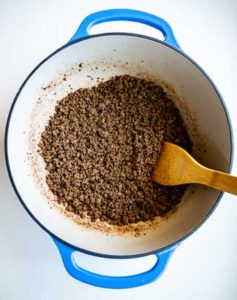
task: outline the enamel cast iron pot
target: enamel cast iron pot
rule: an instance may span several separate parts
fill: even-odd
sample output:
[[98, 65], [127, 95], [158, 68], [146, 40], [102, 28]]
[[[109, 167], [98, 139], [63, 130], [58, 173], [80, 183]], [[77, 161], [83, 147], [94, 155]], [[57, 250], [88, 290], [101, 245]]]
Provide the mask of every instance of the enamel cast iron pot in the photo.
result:
[[[204, 71], [189, 57], [181, 50], [168, 23], [162, 19], [153, 15], [139, 11], [123, 9], [116, 9], [94, 13], [85, 18], [74, 35], [68, 43], [50, 55], [44, 60], [31, 72], [22, 85], [17, 94], [11, 107], [6, 127], [5, 142], [6, 161], [10, 179], [17, 195], [24, 207], [34, 220], [51, 236], [60, 253], [67, 272], [76, 279], [92, 285], [108, 288], [128, 288], [144, 285], [153, 281], [160, 275], [177, 245], [199, 228], [215, 209], [223, 193], [200, 186], [192, 187], [195, 191], [183, 205], [169, 218], [158, 226], [153, 228], [145, 235], [138, 237], [119, 235], [109, 235], [102, 232], [89, 229], [84, 229], [56, 209], [50, 209], [45, 195], [38, 189], [32, 176], [29, 176], [30, 170], [27, 161], [28, 139], [33, 110], [42, 88], [58, 74], [62, 74], [76, 64], [85, 62], [85, 69], [75, 75], [68, 75], [67, 80], [57, 84], [57, 93], [52, 93], [49, 89], [45, 98], [40, 105], [39, 115], [35, 120], [41, 131], [57, 100], [66, 95], [68, 84], [76, 88], [85, 87], [92, 84], [88, 77], [94, 75], [92, 69], [96, 71], [98, 77], [108, 78], [112, 75], [128, 73], [132, 76], [136, 71], [134, 66], [140, 66], [142, 72], [161, 78], [173, 86], [177, 93], [182, 94], [185, 103], [191, 113], [197, 121], [199, 130], [208, 141], [207, 152], [203, 161], [209, 166], [225, 172], [229, 172], [232, 158], [232, 142], [230, 121], [223, 101], [216, 87]], [[88, 254], [107, 258], [124, 259], [133, 258], [152, 254], [157, 256], [156, 264], [148, 271], [137, 275], [116, 277], [100, 275], [81, 268], [75, 261], [73, 255], [75, 251], [80, 251]], [[88, 32], [93, 25], [106, 22], [119, 20], [138, 22], [151, 26], [161, 31], [164, 36], [164, 41], [136, 34], [126, 33], [114, 33], [99, 34], [90, 36]], [[126, 70], [118, 65], [118, 61], [127, 62]], [[99, 65], [103, 60], [104, 68], [92, 68]], [[92, 67], [86, 70], [86, 64]]]

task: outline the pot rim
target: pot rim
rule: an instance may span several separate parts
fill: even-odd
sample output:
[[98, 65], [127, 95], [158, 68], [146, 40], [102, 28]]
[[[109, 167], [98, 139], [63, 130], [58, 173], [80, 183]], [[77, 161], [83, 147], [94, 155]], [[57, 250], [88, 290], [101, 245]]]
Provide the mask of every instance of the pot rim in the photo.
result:
[[48, 60], [52, 57], [59, 52], [72, 45], [88, 39], [97, 38], [105, 36], [116, 36], [114, 35], [136, 37], [143, 39], [147, 39], [164, 45], [172, 49], [180, 54], [198, 68], [210, 83], [218, 96], [223, 108], [225, 114], [229, 129], [230, 151], [228, 170], [229, 174], [232, 168], [234, 147], [232, 123], [231, 123], [229, 114], [225, 103], [219, 91], [212, 80], [202, 68], [190, 57], [181, 50], [165, 42], [152, 37], [147, 36], [138, 34], [121, 32], [111, 32], [109, 33], [104, 33], [92, 35], [77, 39], [76, 41], [70, 42], [59, 48], [44, 59], [31, 71], [22, 84], [17, 93], [11, 105], [8, 115], [5, 129], [4, 144], [4, 148], [6, 165], [9, 178], [15, 192], [19, 200], [25, 209], [34, 221], [45, 231], [52, 237], [64, 243], [70, 247], [78, 251], [91, 255], [106, 258], [113, 258], [117, 259], [122, 258], [134, 258], [141, 257], [167, 251], [173, 248], [186, 239], [199, 229], [206, 221], [211, 215], [214, 211], [219, 203], [224, 193], [222, 191], [217, 198], [215, 203], [209, 212], [191, 231], [187, 233], [179, 239], [168, 245], [159, 249], [154, 250], [143, 253], [129, 255], [114, 255], [94, 252], [89, 250], [84, 249], [67, 242], [59, 237], [53, 233], [39, 221], [35, 215], [34, 216], [25, 203], [18, 190], [15, 184], [14, 180], [14, 176], [11, 171], [9, 160], [8, 151], [8, 135], [9, 127], [11, 120], [12, 113], [17, 100], [19, 96], [25, 85], [34, 73]]

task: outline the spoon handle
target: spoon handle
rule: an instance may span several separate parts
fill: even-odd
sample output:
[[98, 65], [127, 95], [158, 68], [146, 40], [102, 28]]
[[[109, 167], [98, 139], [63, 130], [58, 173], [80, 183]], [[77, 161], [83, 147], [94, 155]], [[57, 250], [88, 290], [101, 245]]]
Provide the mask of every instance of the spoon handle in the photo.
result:
[[203, 175], [197, 178], [196, 176], [196, 183], [200, 183], [209, 186], [218, 190], [227, 192], [232, 194], [237, 195], [237, 177], [218, 171], [207, 168], [206, 168], [202, 166], [202, 173], [198, 173]]
[[217, 171], [213, 171], [213, 174], [211, 180], [211, 186], [215, 188], [216, 189], [227, 192], [237, 195], [237, 177], [221, 172]]

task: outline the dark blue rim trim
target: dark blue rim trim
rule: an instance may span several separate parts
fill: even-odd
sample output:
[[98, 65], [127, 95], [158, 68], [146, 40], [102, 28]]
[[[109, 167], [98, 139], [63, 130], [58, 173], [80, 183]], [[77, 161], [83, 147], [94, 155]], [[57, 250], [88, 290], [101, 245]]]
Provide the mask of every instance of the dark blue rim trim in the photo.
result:
[[117, 35], [137, 37], [150, 40], [164, 45], [174, 50], [187, 59], [200, 70], [207, 79], [211, 84], [219, 98], [224, 110], [228, 122], [230, 143], [230, 156], [229, 161], [228, 172], [230, 172], [232, 167], [233, 157], [233, 138], [232, 127], [228, 111], [221, 95], [217, 88], [213, 82], [202, 68], [191, 58], [180, 50], [170, 45], [163, 41], [158, 40], [154, 38], [138, 34], [128, 33], [112, 32], [114, 33], [106, 33], [89, 36], [77, 40], [61, 47], [47, 57], [37, 65], [27, 77], [21, 86], [15, 97], [10, 109], [6, 124], [4, 143], [6, 165], [8, 173], [10, 180], [15, 192], [21, 203], [24, 207], [28, 213], [41, 228], [47, 232], [48, 234], [66, 244], [74, 249], [90, 255], [107, 258], [133, 258], [145, 256], [154, 254], [158, 252], [163, 252], [173, 247], [183, 241], [196, 231], [210, 216], [213, 212], [219, 203], [224, 192], [221, 192], [216, 201], [216, 202], [210, 211], [201, 222], [190, 231], [181, 238], [170, 244], [162, 248], [148, 252], [140, 254], [128, 255], [114, 255], [98, 253], [94, 252], [78, 247], [67, 242], [63, 240], [50, 231], [42, 224], [39, 221], [31, 212], [26, 205], [20, 195], [15, 184], [11, 171], [10, 166], [8, 155], [8, 133], [11, 117], [14, 107], [19, 95], [27, 82], [30, 78], [37, 70], [39, 67], [53, 56], [65, 48], [69, 47], [74, 44], [84, 40], [96, 38], [103, 36], [110, 36]]

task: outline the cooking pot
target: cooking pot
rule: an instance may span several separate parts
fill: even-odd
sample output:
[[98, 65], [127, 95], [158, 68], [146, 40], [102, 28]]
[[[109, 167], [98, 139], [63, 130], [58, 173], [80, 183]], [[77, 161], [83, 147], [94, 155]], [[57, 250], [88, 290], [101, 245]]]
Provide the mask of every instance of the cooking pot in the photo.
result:
[[[193, 120], [196, 119], [199, 133], [204, 137], [206, 153], [200, 158], [206, 165], [225, 172], [229, 172], [232, 158], [232, 141], [230, 120], [223, 100], [215, 85], [201, 67], [181, 50], [168, 23], [159, 17], [140, 11], [124, 9], [115, 9], [94, 13], [85, 18], [69, 42], [44, 59], [28, 76], [17, 93], [10, 110], [6, 126], [5, 141], [5, 149], [7, 168], [11, 182], [18, 197], [28, 213], [47, 233], [51, 235], [60, 253], [66, 269], [70, 275], [79, 280], [92, 285], [109, 288], [128, 288], [146, 284], [156, 279], [164, 269], [171, 255], [179, 243], [196, 231], [212, 213], [220, 200], [222, 193], [202, 186], [192, 186], [192, 191], [184, 202], [171, 217], [150, 229], [147, 234], [136, 237], [132, 235], [110, 234], [89, 228], [84, 228], [62, 213], [57, 209], [52, 208], [46, 196], [36, 184], [34, 176], [30, 176], [32, 168], [29, 163], [29, 144], [37, 140], [55, 106], [57, 101], [67, 94], [69, 90], [94, 85], [95, 81], [93, 77], [108, 78], [113, 75], [126, 73], [131, 75], [144, 74], [159, 78], [170, 84], [183, 100]], [[82, 268], [75, 262], [73, 254], [76, 250], [92, 255], [108, 258], [125, 259], [138, 257], [153, 254], [157, 256], [157, 260], [154, 266], [148, 271], [137, 275], [118, 277], [98, 275]], [[137, 34], [114, 32], [89, 36], [89, 30], [93, 25], [105, 22], [123, 20], [143, 23], [160, 30], [164, 36], [164, 41]], [[195, 136], [190, 133], [195, 145]], [[34, 153], [37, 157], [36, 149], [32, 147]], [[179, 109], [184, 113], [184, 107]]]

